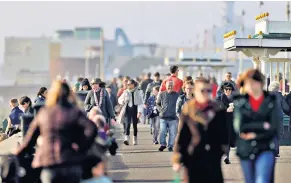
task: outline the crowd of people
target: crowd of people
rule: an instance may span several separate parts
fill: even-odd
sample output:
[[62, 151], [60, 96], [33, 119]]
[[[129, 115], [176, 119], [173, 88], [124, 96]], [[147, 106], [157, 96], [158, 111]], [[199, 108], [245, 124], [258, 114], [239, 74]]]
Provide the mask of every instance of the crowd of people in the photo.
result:
[[[268, 91], [264, 91], [265, 78], [259, 70], [250, 69], [240, 75], [236, 81], [232, 80], [232, 73], [226, 72], [224, 80], [219, 87], [215, 78], [206, 78], [201, 75], [195, 79], [188, 75], [182, 80], [178, 78], [179, 72], [178, 66], [171, 66], [168, 75], [162, 79], [159, 72], [154, 73], [153, 79], [151, 73], [147, 73], [142, 79], [134, 79], [127, 76], [115, 78], [107, 84], [98, 78], [93, 79], [79, 78], [77, 83], [71, 89], [65, 80], [55, 82], [50, 89], [42, 87], [37, 94], [34, 103], [28, 96], [10, 100], [11, 113], [8, 118], [6, 130], [7, 137], [15, 134], [15, 130], [20, 124], [20, 115], [36, 115], [31, 123], [23, 142], [14, 154], [18, 157], [24, 157], [30, 148], [37, 146], [32, 163], [32, 168], [41, 170], [39, 176], [42, 183], [69, 182], [88, 182], [109, 181], [106, 176], [106, 156], [104, 152], [109, 149], [110, 153], [114, 156], [118, 147], [113, 136], [116, 122], [123, 125], [124, 145], [129, 146], [131, 137], [133, 145], [138, 145], [138, 123], [149, 124], [153, 144], [158, 145], [157, 150], [162, 152], [166, 149], [173, 153], [172, 163], [174, 171], [184, 170], [184, 182], [195, 183], [224, 182], [221, 166], [221, 158], [225, 155], [224, 164], [231, 164], [230, 149], [237, 146], [236, 153], [240, 160], [244, 176], [247, 183], [267, 183], [274, 182], [274, 176], [275, 158], [280, 156], [279, 151], [279, 140], [282, 136], [283, 114], [291, 115], [291, 94], [284, 98], [280, 92], [280, 83], [276, 82], [269, 83]], [[100, 152], [96, 144], [96, 138], [102, 139], [108, 148]], [[43, 104], [42, 109], [36, 114], [33, 105]], [[132, 137], [130, 135], [131, 123], [133, 127], [133, 133]], [[78, 100], [83, 101], [82, 105]]]

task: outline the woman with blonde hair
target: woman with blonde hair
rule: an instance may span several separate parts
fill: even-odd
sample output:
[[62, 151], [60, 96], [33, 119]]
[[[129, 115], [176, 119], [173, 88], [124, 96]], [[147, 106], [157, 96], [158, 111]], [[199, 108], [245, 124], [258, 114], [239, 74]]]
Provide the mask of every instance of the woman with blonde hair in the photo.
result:
[[[97, 129], [95, 124], [89, 120], [83, 112], [73, 103], [76, 103], [75, 98], [72, 93], [68, 84], [57, 81], [55, 81], [48, 93], [47, 99], [44, 107], [39, 112], [32, 122], [22, 144], [15, 154], [20, 157], [23, 157], [27, 151], [35, 146], [37, 141], [38, 148], [37, 149], [32, 164], [32, 168], [42, 168], [41, 179], [43, 183], [79, 183], [81, 179], [82, 173], [81, 162], [83, 161], [85, 153], [92, 145], [97, 134]], [[41, 141], [36, 139], [41, 135]]]

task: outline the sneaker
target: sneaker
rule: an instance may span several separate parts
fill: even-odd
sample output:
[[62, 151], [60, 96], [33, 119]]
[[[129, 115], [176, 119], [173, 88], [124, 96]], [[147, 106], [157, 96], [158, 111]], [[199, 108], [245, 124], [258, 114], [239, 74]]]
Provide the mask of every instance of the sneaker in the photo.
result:
[[280, 156], [280, 154], [278, 154], [274, 157], [279, 158]]
[[173, 148], [171, 147], [169, 147], [168, 150], [169, 152], [173, 152]]
[[225, 164], [231, 164], [230, 160], [228, 159], [230, 158], [225, 158], [224, 161]]
[[160, 142], [156, 141], [152, 144], [158, 145], [159, 143]]
[[129, 144], [129, 136], [126, 135], [125, 137], [124, 144], [128, 146]]
[[162, 152], [165, 148], [166, 150], [166, 146], [160, 146], [159, 151]]

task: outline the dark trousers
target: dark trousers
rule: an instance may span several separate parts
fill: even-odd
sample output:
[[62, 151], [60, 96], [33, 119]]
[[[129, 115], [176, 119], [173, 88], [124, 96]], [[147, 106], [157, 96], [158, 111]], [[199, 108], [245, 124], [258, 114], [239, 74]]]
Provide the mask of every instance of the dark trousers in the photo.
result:
[[125, 133], [127, 134], [124, 134], [128, 136], [130, 135], [130, 131], [131, 123], [133, 124], [134, 134], [134, 136], [137, 136], [137, 125], [138, 121], [137, 116], [138, 111], [137, 110], [137, 106], [132, 106], [134, 107], [127, 107], [126, 112], [125, 129]]
[[41, 177], [42, 183], [80, 183], [82, 174], [82, 171], [80, 166], [76, 165], [77, 166], [65, 166], [49, 168], [44, 168], [41, 173]]

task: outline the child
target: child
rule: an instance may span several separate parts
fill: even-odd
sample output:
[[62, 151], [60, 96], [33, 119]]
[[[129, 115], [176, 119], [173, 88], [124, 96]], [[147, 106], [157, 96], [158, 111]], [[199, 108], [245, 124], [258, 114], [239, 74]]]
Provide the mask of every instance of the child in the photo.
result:
[[151, 122], [151, 129], [153, 126], [153, 143], [155, 144], [159, 144], [157, 138], [158, 140], [159, 130], [159, 113], [156, 106], [156, 99], [159, 92], [160, 87], [158, 86], [154, 86], [156, 87], [153, 87], [152, 95], [148, 98], [147, 103], [147, 115]]
[[111, 155], [115, 155], [118, 148], [118, 146], [114, 137], [113, 138], [114, 132], [111, 130], [106, 129], [105, 119], [104, 117], [100, 115], [96, 115], [93, 119], [93, 121], [96, 125], [98, 129], [98, 135], [101, 139], [105, 141], [105, 144], [107, 144], [108, 149]]
[[95, 117], [94, 115], [93, 121], [96, 125], [98, 129], [98, 136], [102, 138], [105, 142], [107, 139], [107, 137], [105, 127], [105, 121], [106, 121], [104, 117], [100, 115], [96, 115]]

